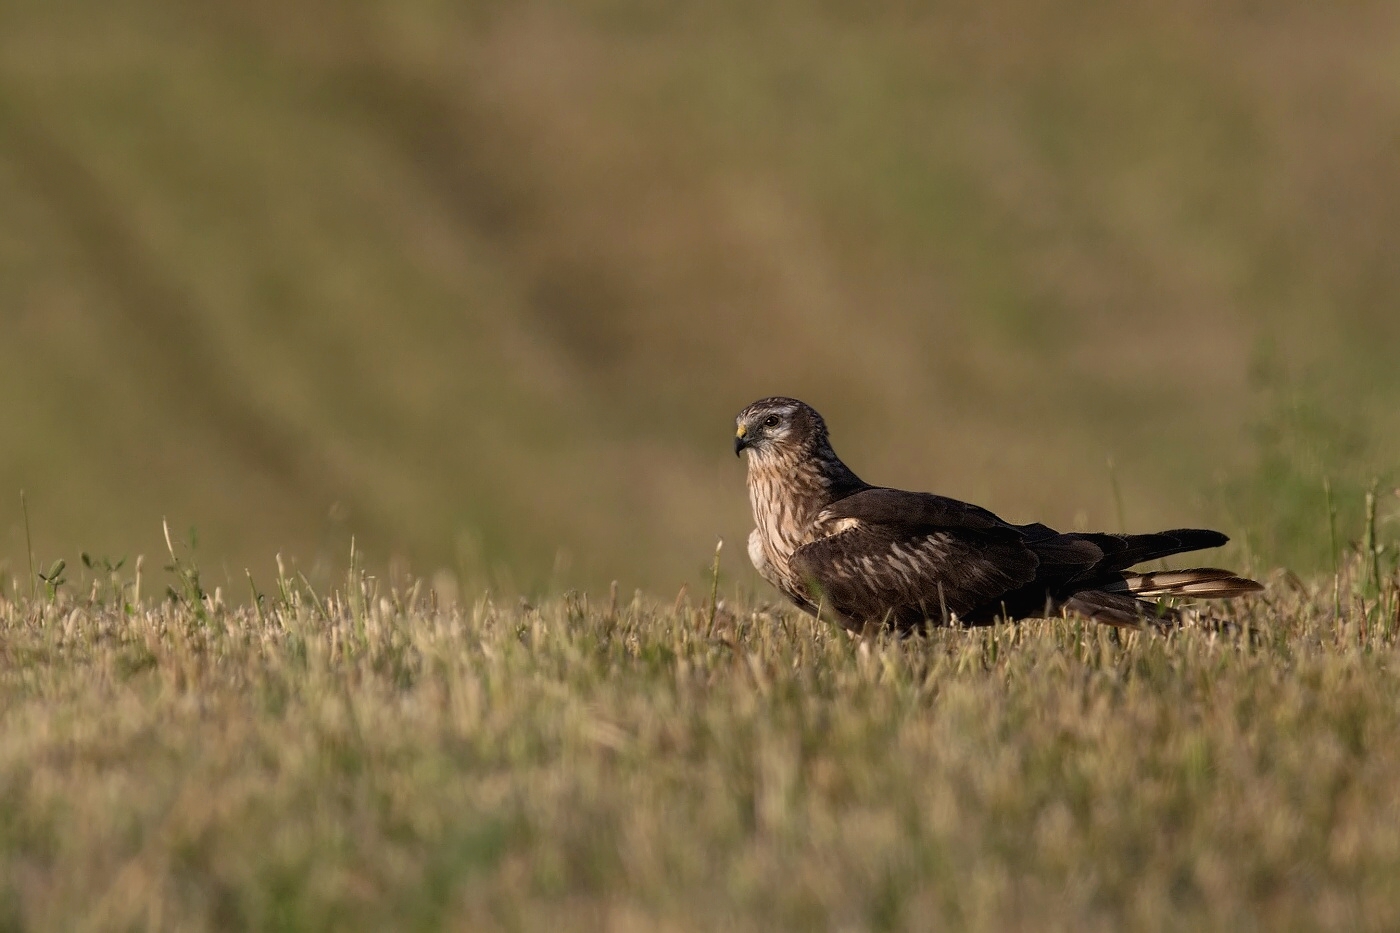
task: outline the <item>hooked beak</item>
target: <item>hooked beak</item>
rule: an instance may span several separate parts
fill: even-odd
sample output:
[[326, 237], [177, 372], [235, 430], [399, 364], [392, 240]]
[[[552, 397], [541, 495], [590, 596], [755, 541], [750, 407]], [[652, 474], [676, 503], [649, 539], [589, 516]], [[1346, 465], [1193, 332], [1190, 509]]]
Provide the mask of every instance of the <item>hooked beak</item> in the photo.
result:
[[747, 427], [742, 425], [738, 428], [734, 442], [734, 448], [736, 457], [740, 455], [744, 449], [750, 446], [747, 436]]

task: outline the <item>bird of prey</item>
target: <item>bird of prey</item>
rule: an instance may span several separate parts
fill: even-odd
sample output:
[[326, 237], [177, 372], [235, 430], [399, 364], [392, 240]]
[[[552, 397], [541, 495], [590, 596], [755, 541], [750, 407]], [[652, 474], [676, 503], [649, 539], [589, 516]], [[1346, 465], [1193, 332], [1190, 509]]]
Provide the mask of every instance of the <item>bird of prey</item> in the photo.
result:
[[1259, 583], [1216, 568], [1131, 573], [1132, 566], [1174, 554], [1219, 546], [1228, 540], [1224, 534], [1206, 529], [1179, 529], [1150, 534], [1060, 533], [1043, 524], [1012, 525], [982, 507], [942, 496], [874, 486], [859, 479], [833, 452], [824, 420], [811, 406], [793, 398], [769, 397], [750, 404], [736, 416], [735, 455], [748, 451], [747, 483], [756, 526], [748, 540], [749, 556], [759, 573], [807, 613], [834, 620], [854, 632], [886, 628], [904, 632], [950, 624], [979, 625], [995, 621], [1067, 613], [1118, 626], [1169, 625], [1179, 621], [1178, 613], [1155, 602], [1161, 597], [1228, 598], [1262, 589]]

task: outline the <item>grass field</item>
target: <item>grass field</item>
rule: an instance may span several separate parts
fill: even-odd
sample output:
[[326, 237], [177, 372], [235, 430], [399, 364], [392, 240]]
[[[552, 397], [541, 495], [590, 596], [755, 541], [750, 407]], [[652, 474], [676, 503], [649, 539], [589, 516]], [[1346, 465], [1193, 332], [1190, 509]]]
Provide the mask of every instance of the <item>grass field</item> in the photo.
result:
[[1166, 636], [1057, 620], [864, 643], [747, 596], [682, 593], [673, 599], [571, 594], [536, 605], [452, 601], [449, 588], [352, 576], [321, 594], [293, 575], [277, 581], [256, 607], [225, 608], [222, 594], [202, 596], [194, 567], [177, 562], [172, 596], [153, 600], [152, 569], [76, 574], [56, 595], [13, 583], [0, 599], [0, 930], [396, 929], [739, 930], [1394, 930], [1400, 923], [1400, 604], [1392, 552], [1349, 558], [1338, 576], [1311, 585], [1277, 573], [1265, 595], [1232, 607], [1233, 633], [1186, 629]]
[[[1400, 474], [1400, 3], [1210, 0], [1114, 5], [1085, 0], [657, 2], [496, 0], [18, 0], [0, 9], [0, 930], [259, 929], [1400, 929], [1400, 691], [1395, 550], [1338, 546], [1370, 511], [1368, 541], [1395, 538]], [[1131, 531], [1208, 524], [1235, 538], [1221, 564], [1274, 570], [1267, 596], [1240, 604], [1233, 632], [1113, 632], [1062, 620], [901, 641], [855, 642], [776, 605], [731, 546], [715, 601], [705, 571], [715, 537], [740, 542], [750, 526], [741, 465], [729, 454], [733, 412], [770, 392], [802, 396], [827, 414], [837, 449], [864, 479], [973, 499], [1014, 520]], [[187, 541], [160, 567], [160, 516]]]

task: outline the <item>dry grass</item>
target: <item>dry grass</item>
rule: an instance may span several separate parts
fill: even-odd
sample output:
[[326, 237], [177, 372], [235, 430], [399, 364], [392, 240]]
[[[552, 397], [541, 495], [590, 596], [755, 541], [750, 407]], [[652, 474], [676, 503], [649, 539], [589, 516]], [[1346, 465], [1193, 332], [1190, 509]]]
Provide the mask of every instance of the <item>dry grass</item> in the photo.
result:
[[131, 588], [98, 580], [88, 598], [9, 596], [0, 609], [0, 929], [903, 929], [948, 927], [989, 930], [1395, 929], [1400, 917], [1400, 690], [1396, 576], [1376, 584], [1373, 562], [1357, 561], [1315, 588], [1279, 576], [1264, 597], [1237, 607], [1238, 634], [1121, 632], [1065, 620], [936, 634], [924, 640], [856, 642], [785, 610], [733, 599], [719, 606], [638, 598], [614, 607], [577, 595], [526, 605], [444, 605], [424, 587], [399, 590], [361, 576], [319, 597], [292, 579], [257, 609], [229, 609], [198, 595], [191, 567], [180, 566], [185, 598], [134, 605]]

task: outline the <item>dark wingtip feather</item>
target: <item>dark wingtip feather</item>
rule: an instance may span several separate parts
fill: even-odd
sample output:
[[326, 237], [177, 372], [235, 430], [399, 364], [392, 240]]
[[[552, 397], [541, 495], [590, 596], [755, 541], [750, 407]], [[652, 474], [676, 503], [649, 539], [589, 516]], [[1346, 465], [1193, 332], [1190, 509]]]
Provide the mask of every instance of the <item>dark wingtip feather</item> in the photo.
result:
[[1230, 540], [1228, 536], [1220, 532], [1209, 529], [1195, 529], [1187, 528], [1168, 530], [1160, 534], [1177, 538], [1183, 546], [1183, 550], [1195, 550], [1206, 549], [1223, 546]]
[[1229, 540], [1227, 536], [1214, 530], [1184, 528], [1145, 534], [1072, 533], [1070, 537], [1091, 541], [1103, 551], [1105, 557], [1086, 574], [1086, 578], [1125, 570], [1137, 564], [1178, 554], [1221, 546]]

